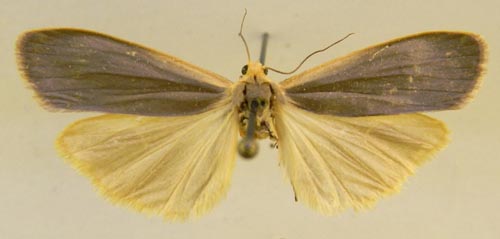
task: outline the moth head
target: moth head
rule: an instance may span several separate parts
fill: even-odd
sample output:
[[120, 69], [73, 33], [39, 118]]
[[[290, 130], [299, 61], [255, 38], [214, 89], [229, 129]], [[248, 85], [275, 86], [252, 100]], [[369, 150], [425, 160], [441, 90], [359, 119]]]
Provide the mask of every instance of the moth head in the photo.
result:
[[252, 78], [250, 79], [257, 78], [262, 78], [269, 73], [267, 68], [259, 62], [254, 62], [250, 61], [245, 65], [241, 68], [242, 77]]

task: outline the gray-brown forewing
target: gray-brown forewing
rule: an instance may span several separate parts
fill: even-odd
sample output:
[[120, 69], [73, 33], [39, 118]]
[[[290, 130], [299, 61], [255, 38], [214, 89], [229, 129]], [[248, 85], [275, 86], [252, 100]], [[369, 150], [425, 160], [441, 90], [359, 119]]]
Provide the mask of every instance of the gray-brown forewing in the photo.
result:
[[478, 36], [466, 33], [444, 32], [431, 32], [411, 36], [391, 41], [356, 52], [342, 58], [337, 59], [285, 80], [281, 84], [292, 103], [306, 110], [317, 113], [344, 116], [359, 116], [395, 114], [460, 108], [478, 85], [484, 59], [484, 45]]

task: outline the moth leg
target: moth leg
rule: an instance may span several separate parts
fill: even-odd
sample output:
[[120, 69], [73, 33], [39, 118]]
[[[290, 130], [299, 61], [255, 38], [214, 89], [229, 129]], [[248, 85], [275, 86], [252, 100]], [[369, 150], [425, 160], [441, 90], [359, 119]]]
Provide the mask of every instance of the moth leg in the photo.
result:
[[291, 183], [294, 194], [294, 201], [297, 202], [298, 202], [298, 200], [295, 188], [293, 184], [292, 185]]
[[246, 112], [242, 110], [241, 109], [245, 107], [243, 103], [240, 107], [240, 111], [238, 115], [239, 121], [239, 126], [240, 136], [242, 136], [242, 137], [246, 135], [246, 132], [248, 124], [249, 119], [248, 118], [248, 114], [246, 114]]
[[270, 146], [277, 149], [278, 147], [278, 138], [276, 134], [275, 135], [274, 125], [273, 125], [269, 122], [268, 121], [264, 121], [263, 127], [264, 127], [268, 134], [270, 139], [272, 142]]

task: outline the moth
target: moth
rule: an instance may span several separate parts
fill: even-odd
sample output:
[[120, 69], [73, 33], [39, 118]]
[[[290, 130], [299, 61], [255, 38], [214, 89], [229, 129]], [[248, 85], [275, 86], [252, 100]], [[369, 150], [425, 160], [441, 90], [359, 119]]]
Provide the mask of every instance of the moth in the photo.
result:
[[418, 112], [457, 109], [463, 107], [473, 96], [479, 85], [485, 62], [485, 44], [479, 35], [460, 32], [426, 32], [385, 42], [330, 61], [277, 83], [268, 78], [268, 70], [276, 70], [249, 58], [242, 69], [240, 78], [235, 82], [169, 55], [100, 33], [74, 29], [48, 29], [26, 32], [17, 41], [17, 57], [20, 70], [42, 106], [51, 111], [93, 111], [107, 114], [78, 121], [68, 126], [57, 138], [56, 147], [65, 160], [89, 178], [101, 193], [115, 203], [148, 213], [160, 215], [169, 220], [182, 220], [206, 213], [226, 195], [238, 152], [246, 158], [257, 154], [257, 140], [270, 139], [279, 149], [279, 161], [293, 188], [296, 200], [324, 214], [331, 215], [346, 209], [361, 209], [370, 207], [382, 197], [397, 192], [408, 176], [448, 143], [448, 130], [442, 122]]

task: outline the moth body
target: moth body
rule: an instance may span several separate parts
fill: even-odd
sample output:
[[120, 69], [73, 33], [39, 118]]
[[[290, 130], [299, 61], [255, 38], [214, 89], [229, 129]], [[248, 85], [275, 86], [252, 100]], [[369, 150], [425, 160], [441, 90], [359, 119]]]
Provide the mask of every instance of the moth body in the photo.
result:
[[273, 105], [275, 105], [277, 88], [267, 76], [267, 70], [260, 62], [250, 62], [242, 68], [242, 75], [239, 80], [235, 85], [233, 96], [233, 105], [237, 108], [239, 120], [239, 126], [240, 134], [243, 138], [238, 148], [239, 154], [246, 158], [252, 158], [257, 152], [256, 139], [261, 139], [270, 138], [276, 146], [277, 138], [274, 123]]

